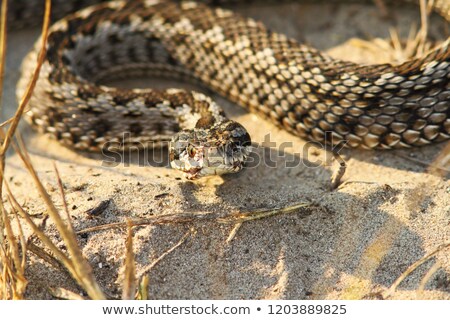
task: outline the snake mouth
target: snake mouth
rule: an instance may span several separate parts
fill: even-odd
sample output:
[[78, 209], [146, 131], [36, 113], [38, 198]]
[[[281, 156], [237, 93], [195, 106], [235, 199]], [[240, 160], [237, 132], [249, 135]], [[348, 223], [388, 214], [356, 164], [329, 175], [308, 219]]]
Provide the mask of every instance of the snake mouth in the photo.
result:
[[195, 180], [199, 178], [200, 176], [199, 174], [201, 170], [201, 168], [191, 168], [188, 170], [183, 170], [185, 177], [189, 180]]

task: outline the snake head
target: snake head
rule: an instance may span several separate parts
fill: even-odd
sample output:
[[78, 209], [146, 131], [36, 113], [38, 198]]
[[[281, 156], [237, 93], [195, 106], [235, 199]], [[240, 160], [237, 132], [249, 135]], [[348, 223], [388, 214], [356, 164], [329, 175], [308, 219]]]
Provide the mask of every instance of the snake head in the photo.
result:
[[228, 120], [208, 128], [196, 128], [192, 130], [185, 130], [181, 131], [174, 136], [170, 144], [170, 159], [172, 168], [182, 171], [187, 179], [191, 180], [210, 175], [220, 175], [228, 173], [238, 172], [243, 168], [245, 161], [250, 153], [251, 149], [251, 140], [249, 135], [244, 127], [235, 121]]

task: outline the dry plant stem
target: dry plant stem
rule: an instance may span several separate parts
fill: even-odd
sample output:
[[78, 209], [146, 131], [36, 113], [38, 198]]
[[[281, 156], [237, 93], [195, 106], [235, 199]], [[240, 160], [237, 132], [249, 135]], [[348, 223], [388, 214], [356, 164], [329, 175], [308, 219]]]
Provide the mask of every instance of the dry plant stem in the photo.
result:
[[137, 298], [137, 300], [148, 300], [148, 291], [149, 277], [146, 275], [144, 275], [139, 283]]
[[6, 53], [7, 32], [6, 28], [7, 22], [8, 1], [6, 0], [2, 0], [1, 8], [0, 33], [0, 117], [2, 116], [3, 110], [2, 106], [3, 88], [4, 73]]
[[23, 271], [25, 270], [26, 262], [26, 256], [28, 246], [27, 245], [27, 241], [25, 238], [23, 231], [22, 226], [20, 222], [19, 218], [16, 211], [14, 209], [13, 211], [14, 217], [16, 221], [17, 225], [18, 233], [19, 231], [18, 237], [21, 245], [22, 259], [21, 263], [21, 267]]
[[64, 222], [55, 205], [44, 187], [31, 163], [31, 161], [21, 139], [18, 139], [19, 143], [19, 155], [32, 178], [33, 178], [36, 188], [47, 207], [47, 211], [50, 217], [54, 222], [59, 232], [65, 243], [70, 254], [72, 263], [76, 278], [92, 299], [105, 299], [105, 297], [93, 276], [92, 270], [89, 264], [84, 258], [76, 240], [76, 236]]
[[14, 295], [15, 288], [14, 290], [15, 283], [14, 278], [10, 275], [14, 274], [13, 270], [12, 261], [9, 256], [8, 252], [8, 248], [2, 244], [0, 247], [0, 259], [2, 262], [2, 270], [1, 268], [2, 273], [0, 276], [0, 284], [2, 284], [1, 288], [3, 289], [1, 297], [4, 299], [11, 299]]
[[[0, 206], [1, 215], [0, 216], [0, 236], [1, 252], [0, 256], [2, 263], [2, 269], [4, 273], [3, 277], [1, 278], [2, 286], [4, 289], [3, 299], [22, 299], [27, 285], [27, 281], [24, 275], [25, 273], [25, 264], [26, 246], [22, 230], [19, 223], [19, 230], [17, 238], [13, 231], [10, 218], [2, 202]], [[18, 241], [20, 244], [22, 257], [19, 250]]]
[[64, 189], [60, 175], [55, 162], [53, 163], [55, 172], [57, 177], [58, 185], [66, 215], [67, 222], [67, 226], [72, 234], [74, 231], [73, 225], [71, 220], [69, 211], [67, 203]]
[[[77, 272], [76, 265], [74, 265], [70, 259], [54, 245], [50, 239], [45, 235], [33, 221], [28, 213], [23, 209], [15, 198], [10, 189], [6, 181], [4, 181], [6, 186], [10, 202], [12, 207], [15, 208], [31, 227], [40, 240], [45, 244], [56, 257], [66, 268], [75, 280], [83, 287], [87, 284], [84, 284], [82, 279]], [[27, 164], [32, 165], [28, 157], [28, 154], [24, 155], [23, 150], [24, 150], [23, 143], [19, 136], [19, 143], [21, 143], [22, 150], [14, 142], [12, 145], [16, 152], [25, 164], [28, 169]], [[38, 179], [38, 181], [43, 189], [42, 185]], [[81, 275], [85, 278], [84, 274]], [[90, 292], [85, 289], [88, 293]], [[86, 270], [82, 270], [83, 272]]]
[[[9, 127], [0, 150], [0, 173], [1, 171], [0, 181], [3, 181], [3, 177], [5, 166], [5, 156], [18, 125], [24, 110], [31, 96], [39, 76], [40, 70], [46, 55], [46, 45], [50, 21], [51, 5], [51, 0], [45, 0], [45, 8], [43, 25], [41, 35], [41, 48], [38, 54], [36, 67], [32, 74], [30, 82], [21, 100], [11, 123]], [[2, 198], [3, 184], [0, 182], [0, 199]], [[6, 17], [1, 20], [6, 24]], [[3, 7], [3, 3], [8, 2], [6, 0], [2, 1], [2, 7]], [[4, 12], [5, 16], [6, 16], [6, 12]]]
[[2, 290], [0, 298], [4, 299], [10, 299], [11, 296], [12, 298], [12, 292], [11, 283], [9, 280], [9, 276], [11, 268], [11, 262], [7, 254], [3, 245], [1, 245], [0, 248], [0, 259], [2, 262], [2, 269], [0, 269], [2, 272], [0, 275], [0, 282]]
[[63, 288], [49, 288], [50, 293], [56, 298], [60, 299], [69, 300], [85, 300], [83, 297], [73, 292]]
[[422, 279], [419, 286], [418, 291], [419, 299], [421, 294], [422, 296], [426, 285], [433, 275], [441, 268], [441, 264], [438, 262], [436, 262], [428, 271]]
[[235, 237], [237, 233], [241, 227], [242, 226], [242, 222], [235, 224], [228, 237], [226, 241], [228, 243], [230, 243]]
[[402, 281], [410, 274], [421, 265], [432, 257], [439, 252], [449, 247], [450, 247], [450, 240], [449, 242], [445, 242], [439, 246], [431, 252], [422, 258], [418, 260], [409, 267], [408, 267], [406, 271], [401, 274], [399, 278], [392, 284], [390, 288], [385, 291], [383, 295], [384, 298], [388, 298], [397, 288]]
[[407, 57], [412, 57], [414, 54], [415, 50], [417, 47], [417, 33], [418, 35], [417, 27], [414, 23], [411, 27], [406, 43], [404, 50], [403, 47], [400, 52], [401, 56], [402, 54], [403, 59], [407, 59]]
[[[154, 225], [197, 222], [206, 221], [216, 221], [220, 223], [237, 223], [254, 220], [265, 218], [281, 214], [293, 213], [294, 212], [301, 208], [313, 207], [316, 204], [309, 202], [301, 203], [283, 208], [267, 209], [261, 209], [253, 211], [241, 213], [241, 212], [234, 213], [224, 216], [221, 213], [209, 212], [178, 213], [165, 215], [144, 219], [140, 219], [132, 220], [133, 226]], [[125, 222], [117, 222], [83, 229], [76, 232], [77, 234], [81, 234], [110, 229], [127, 227]]]
[[55, 256], [58, 262], [64, 265], [64, 266], [79, 284], [83, 286], [83, 282], [78, 274], [76, 268], [70, 259], [57, 247], [53, 243], [45, 234], [43, 231], [41, 231], [31, 218], [29, 214], [22, 208], [15, 198], [10, 189], [8, 184], [4, 181], [5, 185], [8, 195], [9, 201], [12, 207], [18, 211], [20, 215], [27, 223], [32, 229], [34, 233], [50, 250]]
[[402, 47], [399, 35], [396, 28], [390, 28], [389, 30], [390, 36], [394, 50], [395, 53], [395, 57], [397, 60], [398, 61], [402, 59]]
[[142, 271], [139, 274], [138, 278], [140, 278], [147, 274], [162, 260], [169, 254], [175, 250], [177, 248], [182, 245], [191, 234], [191, 230], [188, 230], [183, 236], [175, 245], [166, 251]]
[[6, 213], [6, 211], [3, 205], [2, 205], [0, 209], [1, 210], [3, 225], [6, 232], [6, 238], [9, 242], [9, 247], [12, 259], [15, 266], [19, 266], [21, 265], [21, 261], [17, 244], [11, 225], [10, 220]]
[[[13, 122], [14, 118], [14, 116], [6, 120], [1, 123], [0, 124], [0, 128], [2, 128], [7, 125]], [[26, 108], [23, 113], [27, 113], [29, 110], [30, 109]]]
[[11, 205], [14, 209], [18, 211], [20, 215], [27, 223], [32, 229], [34, 233], [50, 250], [54, 254], [58, 261], [62, 263], [69, 271], [73, 276], [76, 273], [69, 258], [65, 256], [63, 252], [59, 250], [47, 236], [39, 228], [34, 222], [29, 215], [20, 205], [15, 198], [10, 189], [8, 185], [5, 180], [5, 186], [8, 194], [8, 198]]
[[130, 221], [127, 221], [127, 230], [126, 249], [125, 266], [123, 286], [122, 297], [123, 300], [130, 300], [135, 297], [136, 285], [136, 277], [135, 262], [135, 258], [133, 250], [133, 227]]
[[62, 270], [62, 266], [61, 262], [48, 253], [44, 250], [32, 242], [28, 242], [28, 250], [34, 254], [38, 257], [46, 262], [56, 269]]
[[12, 122], [6, 134], [6, 137], [0, 150], [0, 154], [3, 158], [4, 162], [4, 156], [11, 142], [12, 137], [16, 130], [24, 110], [31, 96], [39, 76], [40, 70], [46, 55], [46, 44], [48, 35], [48, 31], [50, 22], [51, 4], [51, 0], [45, 0], [45, 6], [44, 21], [42, 29], [41, 38], [41, 48], [38, 54], [36, 67], [33, 73], [29, 84], [23, 96], [20, 101]]
[[347, 165], [346, 163], [339, 154], [335, 153], [334, 156], [336, 160], [338, 163], [338, 167], [333, 174], [331, 178], [331, 183], [330, 188], [331, 190], [335, 190], [341, 184], [341, 180], [344, 175], [346, 171]]
[[[13, 299], [22, 299], [26, 286], [27, 281], [24, 276], [24, 269], [22, 269], [22, 260], [20, 256], [16, 238], [14, 235], [11, 225], [9, 217], [7, 217], [5, 208], [2, 204], [1, 208], [3, 221], [6, 232], [6, 237], [9, 243], [9, 250], [12, 256], [12, 260], [8, 269], [9, 278], [14, 280], [14, 285], [11, 286]], [[22, 253], [25, 254], [25, 252]]]
[[[12, 276], [14, 274], [13, 267], [13, 263], [10, 258], [11, 250], [11, 246], [15, 246], [15, 241], [7, 243], [5, 240], [10, 237], [5, 236], [4, 232], [8, 229], [6, 225], [9, 224], [9, 219], [6, 215], [4, 206], [2, 201], [1, 206], [2, 215], [0, 221], [0, 278], [0, 288], [2, 288], [2, 292], [0, 294], [0, 299], [10, 299], [15, 296], [15, 288], [16, 282]], [[3, 86], [6, 50], [6, 39], [7, 35], [6, 30], [7, 19], [8, 1], [3, 0], [1, 4], [0, 13], [0, 116], [2, 112], [1, 102], [3, 93]], [[3, 172], [4, 161], [0, 161], [0, 171]], [[0, 175], [0, 186], [2, 183], [3, 175]], [[1, 195], [1, 185], [0, 188], [0, 200], [2, 200]]]
[[421, 22], [421, 27], [420, 31], [418, 35], [420, 37], [419, 46], [417, 53], [418, 55], [422, 55], [423, 54], [425, 50], [425, 46], [428, 32], [428, 18], [427, 5], [426, 0], [420, 0], [420, 4]]

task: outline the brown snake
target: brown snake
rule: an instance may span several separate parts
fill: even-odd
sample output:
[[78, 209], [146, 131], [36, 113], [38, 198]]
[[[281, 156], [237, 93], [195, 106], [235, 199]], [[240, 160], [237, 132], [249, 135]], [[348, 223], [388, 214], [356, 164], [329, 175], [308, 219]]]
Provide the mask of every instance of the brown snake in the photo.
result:
[[[334, 144], [346, 141], [349, 147], [386, 149], [419, 146], [448, 139], [450, 134], [450, 38], [425, 56], [396, 65], [361, 65], [332, 58], [324, 53], [268, 29], [261, 23], [224, 9], [190, 1], [147, 0], [143, 1], [114, 1], [89, 7], [59, 20], [52, 26], [48, 41], [48, 53], [30, 104], [29, 120], [34, 125], [72, 148], [95, 151], [116, 144], [121, 148], [136, 146], [150, 146], [155, 142], [172, 140], [171, 149], [172, 166], [185, 172], [189, 178], [239, 171], [249, 152], [250, 138], [243, 126], [226, 118], [221, 108], [208, 97], [199, 93], [176, 89], [161, 90], [145, 89], [128, 90], [103, 86], [98, 83], [111, 78], [154, 75], [195, 79], [234, 102], [270, 119], [291, 133], [306, 139]], [[36, 49], [25, 58], [17, 94], [22, 93], [36, 62]], [[434, 9], [450, 22], [450, 0], [435, 0]]]

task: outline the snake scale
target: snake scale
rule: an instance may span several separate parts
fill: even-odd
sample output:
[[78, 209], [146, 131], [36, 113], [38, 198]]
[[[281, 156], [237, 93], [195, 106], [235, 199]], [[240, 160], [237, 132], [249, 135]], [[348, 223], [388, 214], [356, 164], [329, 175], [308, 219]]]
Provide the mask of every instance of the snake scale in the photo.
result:
[[[172, 166], [185, 172], [187, 177], [193, 179], [205, 175], [239, 171], [249, 153], [250, 137], [243, 126], [227, 118], [220, 107], [210, 98], [200, 93], [177, 89], [158, 90], [150, 89], [122, 89], [99, 85], [105, 79], [153, 75], [198, 80], [209, 88], [253, 112], [268, 118], [291, 133], [306, 139], [333, 144], [347, 141], [347, 146], [356, 148], [379, 149], [420, 146], [450, 138], [450, 38], [424, 56], [400, 64], [362, 65], [335, 59], [322, 52], [268, 29], [261, 23], [234, 13], [229, 10], [192, 1], [133, 0], [129, 1], [114, 1], [93, 5], [69, 15], [52, 25], [48, 40], [48, 52], [30, 103], [29, 121], [40, 130], [51, 135], [66, 145], [76, 149], [98, 151], [116, 142], [122, 149], [137, 146], [151, 146], [157, 142], [171, 140], [170, 155]], [[38, 44], [24, 61], [17, 92], [21, 94], [35, 65]], [[12, 7], [13, 15], [22, 15], [22, 22], [31, 11], [24, 9], [39, 2], [18, 0]], [[450, 22], [450, 0], [435, 0], [434, 9]], [[56, 10], [54, 15], [60, 15], [87, 1], [66, 1], [66, 8]]]

